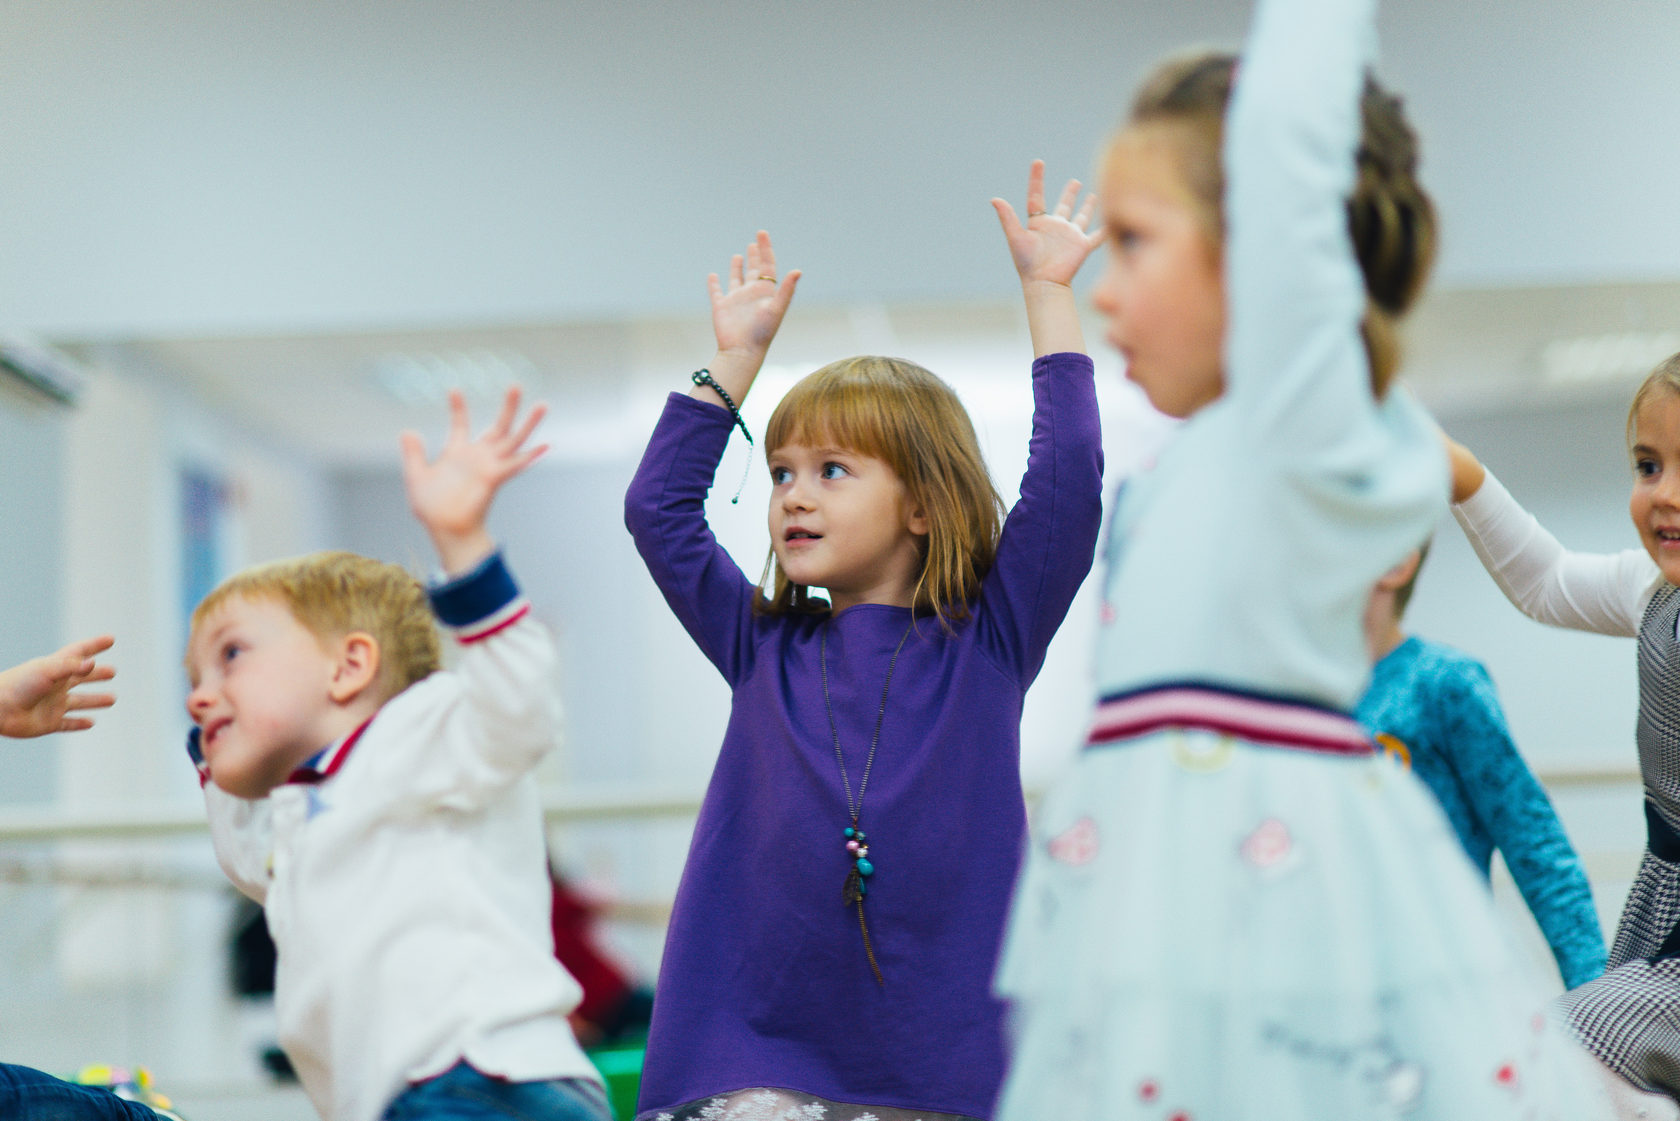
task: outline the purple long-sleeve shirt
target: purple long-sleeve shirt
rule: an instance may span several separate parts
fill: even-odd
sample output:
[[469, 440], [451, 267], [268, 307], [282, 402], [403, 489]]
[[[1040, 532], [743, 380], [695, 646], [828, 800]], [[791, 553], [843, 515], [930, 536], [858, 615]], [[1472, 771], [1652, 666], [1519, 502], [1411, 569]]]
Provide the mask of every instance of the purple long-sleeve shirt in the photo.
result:
[[875, 868], [864, 909], [884, 986], [872, 974], [855, 910], [842, 900], [850, 863], [842, 834], [850, 819], [824, 704], [818, 646], [828, 625], [828, 691], [852, 789], [859, 785], [890, 659], [911, 619], [907, 608], [862, 603], [834, 616], [754, 615], [755, 586], [717, 542], [704, 519], [703, 502], [730, 431], [728, 411], [672, 393], [626, 497], [626, 522], [651, 573], [678, 618], [734, 690], [730, 722], [700, 814], [672, 914], [642, 1078], [640, 1108], [644, 1113], [747, 1087], [782, 1087], [838, 1101], [988, 1117], [1004, 1071], [1003, 1008], [989, 990], [1027, 827], [1019, 774], [1019, 730], [1024, 694], [1091, 563], [1101, 516], [1102, 455], [1091, 363], [1083, 354], [1056, 354], [1033, 363], [1035, 410], [1027, 471], [972, 614], [949, 634], [931, 617], [919, 620], [898, 658], [860, 817]]

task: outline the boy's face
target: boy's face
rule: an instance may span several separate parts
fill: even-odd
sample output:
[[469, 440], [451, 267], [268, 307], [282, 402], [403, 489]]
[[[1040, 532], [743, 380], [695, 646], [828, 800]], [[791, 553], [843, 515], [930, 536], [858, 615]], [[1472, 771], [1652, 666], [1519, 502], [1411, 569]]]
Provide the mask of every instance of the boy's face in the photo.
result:
[[234, 597], [217, 606], [195, 629], [189, 641], [187, 665], [192, 688], [187, 701], [188, 713], [201, 730], [201, 749], [213, 781], [228, 793], [247, 798], [260, 798], [285, 781], [297, 767], [337, 738], [332, 690], [340, 662], [278, 599]]

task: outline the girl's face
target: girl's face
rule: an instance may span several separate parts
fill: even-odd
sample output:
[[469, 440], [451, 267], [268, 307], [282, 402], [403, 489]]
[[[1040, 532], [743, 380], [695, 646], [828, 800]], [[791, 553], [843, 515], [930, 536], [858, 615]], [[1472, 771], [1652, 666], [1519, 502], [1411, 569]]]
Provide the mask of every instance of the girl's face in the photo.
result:
[[835, 613], [860, 602], [911, 606], [914, 585], [922, 567], [921, 545], [928, 532], [927, 518], [914, 505], [901, 479], [885, 460], [844, 449], [789, 442], [768, 456], [773, 487], [768, 514], [772, 548], [780, 569], [792, 583], [826, 589]]
[[1634, 475], [1629, 511], [1644, 546], [1669, 583], [1680, 584], [1680, 395], [1665, 389], [1654, 390], [1636, 413], [1631, 453]]
[[1127, 377], [1141, 387], [1155, 408], [1173, 417], [1187, 417], [1223, 393], [1222, 351], [1225, 325], [1225, 300], [1221, 254], [1201, 209], [1185, 181], [1169, 139], [1160, 133], [1124, 132], [1110, 148], [1099, 194], [1107, 232], [1108, 262], [1092, 301], [1107, 320], [1107, 337], [1125, 359]]

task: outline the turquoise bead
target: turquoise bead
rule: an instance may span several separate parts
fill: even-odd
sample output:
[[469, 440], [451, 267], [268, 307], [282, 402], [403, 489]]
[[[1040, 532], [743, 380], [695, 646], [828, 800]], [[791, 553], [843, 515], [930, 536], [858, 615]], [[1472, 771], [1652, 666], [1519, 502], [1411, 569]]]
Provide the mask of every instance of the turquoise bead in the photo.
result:
[[871, 876], [874, 870], [872, 863], [868, 859], [860, 858], [856, 860], [856, 869], [861, 876], [866, 877]]
[[846, 827], [843, 832], [843, 834], [846, 838], [850, 839], [855, 837], [857, 832], [855, 828], [851, 827]]
[[858, 895], [861, 897], [867, 895], [867, 882], [863, 880], [859, 880], [857, 887]]

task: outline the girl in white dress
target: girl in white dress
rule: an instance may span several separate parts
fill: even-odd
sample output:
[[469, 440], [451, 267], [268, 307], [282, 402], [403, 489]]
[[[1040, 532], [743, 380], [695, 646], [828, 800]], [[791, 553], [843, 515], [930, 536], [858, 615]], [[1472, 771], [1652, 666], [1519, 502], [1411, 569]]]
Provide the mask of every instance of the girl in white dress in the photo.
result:
[[1142, 89], [1128, 123], [1108, 149], [1100, 193], [1111, 262], [1094, 298], [1132, 378], [1162, 411], [1189, 418], [1153, 469], [1128, 481], [1112, 522], [1097, 673], [1101, 698], [1089, 746], [1039, 812], [998, 981], [1016, 1008], [1017, 1045], [998, 1115], [1007, 1120], [1134, 1118], [1154, 1121], [1589, 1118], [1607, 1115], [1581, 1056], [1543, 1016], [1543, 999], [1506, 944], [1488, 896], [1429, 792], [1410, 774], [1379, 758], [1348, 714], [1369, 675], [1360, 619], [1370, 586], [1427, 535], [1446, 507], [1448, 465], [1430, 420], [1390, 383], [1395, 367], [1394, 322], [1418, 296], [1434, 250], [1434, 211], [1415, 178], [1416, 142], [1395, 101], [1366, 78], [1374, 41], [1374, 0], [1263, 0], [1233, 89], [1236, 59], [1210, 54], [1166, 63]]

